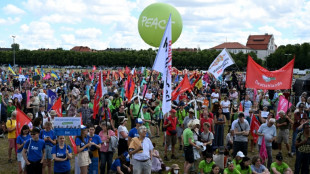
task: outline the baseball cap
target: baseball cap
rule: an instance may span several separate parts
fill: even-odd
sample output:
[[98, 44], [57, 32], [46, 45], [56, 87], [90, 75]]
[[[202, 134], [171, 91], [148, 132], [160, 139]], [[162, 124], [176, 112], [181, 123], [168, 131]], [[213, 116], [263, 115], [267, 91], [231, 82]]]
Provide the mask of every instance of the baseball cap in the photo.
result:
[[178, 112], [174, 109], [171, 109], [170, 111], [171, 113], [175, 113]]
[[136, 121], [136, 123], [141, 124], [143, 124], [143, 120], [141, 118], [137, 118]]
[[188, 112], [192, 113], [196, 113], [195, 112], [192, 108], [188, 110], [190, 111]]
[[241, 158], [245, 157], [245, 156], [242, 151], [240, 151], [235, 155], [241, 157], [243, 157]]
[[143, 109], [147, 109], [149, 107], [147, 106], [143, 106]]
[[282, 161], [283, 159], [283, 157], [281, 153], [279, 153], [276, 155], [276, 159], [279, 161]]

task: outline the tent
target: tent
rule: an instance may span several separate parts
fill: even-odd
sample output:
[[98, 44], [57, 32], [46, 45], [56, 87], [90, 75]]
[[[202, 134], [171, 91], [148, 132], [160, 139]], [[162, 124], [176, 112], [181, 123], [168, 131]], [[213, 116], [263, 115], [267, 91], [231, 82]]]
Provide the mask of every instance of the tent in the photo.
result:
[[295, 100], [297, 104], [299, 97], [303, 92], [307, 92], [309, 96], [310, 92], [310, 74], [308, 74], [300, 78], [296, 79], [296, 80], [293, 86], [293, 91], [295, 92], [296, 100]]

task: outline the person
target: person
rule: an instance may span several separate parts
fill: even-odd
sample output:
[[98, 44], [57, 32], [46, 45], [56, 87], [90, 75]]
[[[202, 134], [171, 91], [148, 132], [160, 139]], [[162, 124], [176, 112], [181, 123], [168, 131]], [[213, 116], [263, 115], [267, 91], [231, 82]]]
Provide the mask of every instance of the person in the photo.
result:
[[145, 126], [140, 126], [138, 130], [139, 134], [139, 137], [134, 137], [131, 142], [129, 146], [129, 154], [132, 156], [131, 163], [133, 166], [133, 173], [136, 174], [151, 174], [152, 160], [152, 155], [153, 145], [151, 141], [147, 136], [146, 138], [147, 130]]
[[[203, 124], [206, 122], [208, 122], [210, 126], [209, 129], [210, 132], [215, 133], [214, 128], [214, 121], [210, 116], [210, 111], [209, 113], [207, 106], [203, 111], [203, 113], [201, 117], [200, 118], [200, 125], [205, 125]], [[200, 130], [202, 133], [204, 130], [203, 126], [202, 126]]]
[[220, 97], [219, 93], [219, 89], [215, 89], [214, 92], [213, 91], [211, 95], [212, 103], [218, 102]]
[[178, 119], [177, 131], [177, 135], [179, 142], [179, 150], [183, 150], [182, 139], [182, 135], [184, 128], [183, 121], [188, 114], [184, 108], [184, 104], [185, 103], [181, 102], [180, 101], [179, 108], [177, 111], [176, 115]]
[[188, 124], [190, 121], [195, 119], [195, 115], [194, 117], [195, 111], [191, 108], [190, 108], [188, 113], [190, 114], [184, 118], [183, 125], [184, 129], [186, 129]]
[[297, 128], [300, 126], [300, 122], [302, 118], [307, 117], [308, 113], [306, 112], [304, 107], [305, 107], [303, 103], [299, 105], [298, 111], [295, 111], [294, 114], [293, 132], [292, 140], [291, 153], [292, 157], [296, 152], [296, 146], [295, 148], [296, 139], [298, 132]]
[[226, 136], [226, 141], [227, 143], [226, 148], [229, 152], [232, 148], [233, 149], [234, 134], [234, 130], [230, 129], [228, 130], [229, 132]]
[[42, 122], [42, 127], [44, 127], [45, 123], [50, 120], [50, 115], [45, 109], [45, 105], [40, 105], [39, 110], [36, 114], [35, 117], [36, 118], [38, 117], [42, 119], [43, 123]]
[[100, 123], [100, 125], [102, 129], [99, 133], [99, 135], [101, 139], [102, 145], [101, 143], [100, 154], [100, 173], [103, 174], [104, 174], [106, 170], [106, 168], [108, 172], [111, 168], [113, 156], [113, 150], [111, 151], [109, 151], [110, 147], [110, 142], [112, 137], [115, 137], [116, 139], [114, 131], [113, 132], [110, 128], [110, 123], [103, 120], [101, 120]]
[[128, 151], [128, 133], [129, 133], [126, 127], [128, 118], [124, 118], [120, 120], [120, 127], [119, 125], [117, 133], [118, 135], [118, 156], [119, 156], [125, 152], [126, 151]]
[[227, 174], [241, 174], [235, 167], [234, 163], [232, 161], [228, 161], [227, 164], [228, 167], [224, 169], [224, 172], [222, 173]]
[[[282, 143], [283, 141], [286, 146], [288, 153], [289, 151], [289, 146], [288, 142], [289, 138], [289, 124], [294, 122], [287, 116], [286, 116], [285, 112], [283, 110], [279, 111], [279, 113], [280, 118], [276, 121], [276, 126], [279, 128], [278, 139], [277, 141], [279, 150], [281, 153], [282, 149], [281, 143]], [[288, 154], [291, 156], [291, 153]]]
[[211, 132], [210, 131], [210, 124], [208, 122], [204, 122], [202, 128], [203, 126], [203, 131], [200, 136], [201, 136], [201, 140], [204, 144], [202, 145], [206, 146], [206, 152], [211, 153], [213, 152], [212, 145], [214, 137], [213, 133]]
[[248, 147], [248, 137], [250, 129], [250, 127], [247, 121], [245, 121], [245, 117], [244, 113], [240, 112], [238, 116], [238, 120], [236, 124], [232, 127], [234, 129], [235, 139], [233, 145], [233, 156], [235, 156], [238, 151], [242, 151], [245, 156], [247, 155]]
[[128, 161], [126, 160], [130, 158], [127, 156], [129, 156], [127, 151], [117, 157], [113, 162], [110, 170], [110, 174], [130, 174], [131, 170], [129, 166], [128, 165]]
[[80, 113], [82, 114], [82, 118], [83, 124], [89, 124], [91, 123], [91, 119], [93, 112], [94, 111], [90, 108], [89, 107], [89, 102], [86, 98], [86, 100], [82, 100], [82, 107], [76, 110], [78, 111], [75, 112]]
[[[16, 110], [16, 108], [13, 104], [11, 98], [9, 101], [8, 99], [7, 112], [7, 119], [11, 119], [12, 113], [12, 112]], [[5, 121], [7, 121], [6, 119]]]
[[245, 97], [245, 100], [243, 100], [239, 103], [243, 106], [244, 110], [244, 114], [249, 124], [251, 120], [251, 118], [249, 116], [249, 112], [252, 107], [252, 103], [249, 99], [249, 97], [247, 94]]
[[179, 174], [179, 172], [180, 168], [179, 168], [178, 164], [172, 164], [169, 172], [167, 173], [170, 174]]
[[27, 174], [42, 174], [42, 168], [45, 155], [45, 144], [44, 140], [40, 139], [39, 138], [40, 130], [37, 128], [33, 128], [33, 129], [31, 132], [31, 138], [28, 140], [26, 142], [23, 147], [22, 156], [23, 154], [23, 159], [25, 160], [26, 164], [26, 168]]
[[152, 136], [150, 125], [152, 123], [151, 116], [149, 112], [147, 112], [148, 108], [148, 106], [143, 106], [143, 110], [142, 111], [143, 117], [142, 121], [143, 121], [145, 126], [147, 127], [148, 134], [151, 138]]
[[120, 120], [124, 118], [127, 118], [127, 113], [125, 111], [125, 107], [122, 103], [119, 107], [118, 111], [113, 114], [112, 118], [114, 121], [114, 122], [115, 125], [113, 126], [117, 129], [118, 128], [120, 124]]
[[29, 134], [29, 130], [30, 130], [28, 125], [24, 125], [21, 130], [21, 132], [19, 136], [17, 138], [17, 154], [18, 168], [18, 172], [19, 174], [26, 173], [25, 170], [25, 161], [22, 156], [22, 153], [23, 147], [27, 140], [28, 140], [32, 137]]
[[54, 146], [53, 147], [51, 152], [54, 160], [54, 174], [70, 174], [71, 167], [70, 162], [70, 161], [72, 158], [72, 150], [70, 146], [70, 145], [65, 144], [65, 136], [59, 136], [58, 135], [57, 140], [58, 143]]
[[219, 108], [217, 113], [216, 114], [215, 118], [214, 116], [215, 132], [215, 136], [216, 134], [214, 141], [214, 145], [220, 147], [218, 146], [223, 146], [224, 144], [224, 126], [226, 122], [226, 118], [224, 114], [223, 113], [223, 109], [221, 108]]
[[6, 125], [8, 133], [8, 140], [9, 144], [8, 151], [8, 162], [11, 163], [12, 163], [12, 151], [14, 148], [15, 154], [15, 156], [17, 156], [16, 151], [17, 150], [16, 143], [16, 116], [17, 112], [16, 111], [12, 111], [14, 112], [11, 112], [11, 116], [10, 119], [7, 120]]
[[292, 170], [284, 161], [283, 163], [283, 158], [282, 153], [279, 152], [276, 156], [276, 162], [273, 162], [271, 165], [271, 172], [269, 173], [274, 174], [293, 174]]
[[251, 159], [249, 157], [245, 157], [241, 160], [243, 161], [238, 165], [237, 164], [236, 168], [241, 174], [251, 174], [252, 172], [250, 165], [251, 163]]
[[76, 137], [75, 141], [77, 149], [78, 157], [78, 161], [80, 168], [80, 170], [81, 174], [87, 174], [88, 172], [88, 167], [91, 162], [88, 151], [90, 146], [95, 144], [92, 141], [91, 143], [89, 136], [87, 135], [88, 131], [88, 127], [87, 127], [83, 125], [81, 127], [81, 135]]
[[242, 161], [242, 160], [245, 156], [242, 151], [239, 151], [236, 155], [232, 162], [234, 163], [234, 167], [235, 166], [239, 165]]
[[188, 123], [187, 127], [183, 132], [183, 136], [184, 152], [185, 156], [184, 169], [184, 174], [187, 174], [189, 171], [194, 162], [194, 156], [193, 147], [197, 147], [195, 148], [199, 150], [201, 148], [195, 144], [194, 141], [193, 133], [194, 129], [197, 126], [194, 124], [194, 120], [190, 120]]
[[258, 144], [258, 151], [260, 152], [261, 147], [262, 143], [262, 139], [265, 138], [266, 149], [267, 151], [268, 157], [268, 161], [267, 166], [269, 169], [272, 162], [272, 142], [276, 139], [277, 133], [275, 125], [274, 127], [275, 120], [276, 119], [272, 118], [270, 119], [269, 119], [268, 123], [265, 123], [260, 126], [257, 132], [257, 135], [259, 135]]
[[44, 161], [42, 169], [42, 173], [45, 173], [45, 168], [48, 167], [48, 174], [51, 174], [52, 172], [52, 162], [51, 162], [53, 158], [51, 152], [53, 147], [56, 143], [56, 137], [54, 132], [52, 129], [52, 123], [50, 122], [46, 122], [44, 126], [46, 128], [40, 132], [39, 138], [44, 140], [45, 142], [45, 154]]
[[[296, 163], [299, 163], [299, 165], [296, 165], [295, 163], [295, 173], [299, 173], [300, 169], [302, 172], [303, 173], [309, 173], [310, 157], [310, 126], [309, 122], [305, 122], [303, 125], [303, 131], [297, 134], [296, 141], [296, 146], [298, 154], [296, 156]], [[296, 167], [297, 166], [299, 167]]]
[[211, 172], [212, 168], [212, 166], [216, 163], [213, 161], [213, 157], [212, 153], [207, 153], [203, 160], [199, 163], [199, 166], [200, 174], [207, 174]]
[[223, 110], [223, 114], [225, 115], [227, 121], [228, 120], [229, 122], [230, 118], [230, 106], [231, 104], [227, 97], [228, 96], [224, 96], [224, 100], [221, 101], [220, 104]]
[[220, 167], [218, 165], [214, 164], [212, 167], [212, 169], [210, 173], [211, 174], [220, 174]]
[[152, 170], [150, 171], [155, 172], [156, 172], [160, 173], [166, 169], [162, 169], [164, 168], [163, 167], [165, 168], [165, 166], [162, 160], [158, 151], [159, 150], [154, 149], [156, 148], [156, 144], [154, 143], [152, 143], [154, 148], [152, 151]]
[[177, 159], [177, 157], [175, 155], [175, 145], [177, 141], [177, 135], [176, 137], [177, 132], [176, 130], [176, 126], [178, 122], [176, 115], [176, 110], [171, 108], [169, 117], [165, 120], [163, 128], [164, 127], [166, 129], [166, 133], [167, 137], [166, 138], [165, 149], [165, 153], [164, 160], [168, 161], [169, 160], [167, 156], [167, 151], [169, 146], [171, 145], [172, 154], [171, 155], [171, 159]]
[[136, 137], [140, 137], [138, 136], [140, 135], [138, 131], [139, 127], [143, 125], [143, 120], [140, 118], [138, 118], [134, 121], [136, 122], [136, 126], [129, 131], [128, 138], [128, 146], [131, 142], [132, 138]]
[[135, 127], [135, 121], [137, 117], [138, 119], [138, 114], [140, 106], [139, 103], [139, 97], [135, 97], [137, 98], [134, 98], [134, 102], [130, 105], [130, 109], [131, 125], [131, 129]]
[[252, 159], [252, 161], [251, 170], [253, 174], [268, 174], [270, 173], [268, 169], [268, 168], [265, 167], [262, 163], [262, 161], [260, 157], [256, 156], [255, 155]]
[[90, 152], [92, 153], [91, 158], [91, 163], [89, 164], [88, 173], [98, 173], [99, 163], [99, 150], [101, 147], [101, 143], [102, 143], [101, 139], [98, 134], [97, 136], [95, 133], [95, 129], [94, 125], [91, 124], [87, 127], [89, 127], [89, 140], [92, 144], [89, 148]]

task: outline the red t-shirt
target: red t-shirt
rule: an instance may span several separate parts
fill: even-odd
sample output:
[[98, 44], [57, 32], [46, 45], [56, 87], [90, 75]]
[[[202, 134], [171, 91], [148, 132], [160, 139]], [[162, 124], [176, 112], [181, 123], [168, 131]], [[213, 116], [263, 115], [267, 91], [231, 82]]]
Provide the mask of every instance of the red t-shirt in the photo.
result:
[[166, 120], [165, 119], [164, 125], [167, 125], [170, 120], [171, 124], [166, 128], [166, 133], [167, 135], [171, 135], [169, 131], [177, 130], [176, 129], [177, 121], [177, 117], [172, 118], [170, 115]]
[[202, 117], [201, 118], [200, 120], [201, 130], [199, 131], [203, 132], [204, 131], [203, 129], [203, 125], [206, 121], [207, 122], [210, 124], [209, 131], [212, 132], [212, 125], [213, 119], [211, 118], [206, 119]]

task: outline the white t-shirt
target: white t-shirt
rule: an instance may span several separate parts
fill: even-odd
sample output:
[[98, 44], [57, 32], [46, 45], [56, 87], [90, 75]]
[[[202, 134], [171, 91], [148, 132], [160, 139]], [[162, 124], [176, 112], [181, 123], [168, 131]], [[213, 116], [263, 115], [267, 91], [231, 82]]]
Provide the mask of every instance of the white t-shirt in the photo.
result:
[[148, 93], [148, 91], [145, 95], [145, 98], [149, 100], [152, 99], [152, 93]]
[[[118, 127], [118, 139], [122, 138], [123, 139], [122, 135], [120, 133], [124, 131], [124, 132], [128, 134], [128, 131], [126, 127], [121, 125]], [[127, 140], [128, 140], [128, 136], [127, 138], [124, 139]]]
[[142, 153], [137, 153], [133, 155], [133, 159], [140, 160], [145, 160], [150, 159], [150, 151], [154, 149], [152, 148], [154, 148], [152, 143], [150, 139], [146, 137], [145, 137], [142, 142], [142, 146], [143, 150]]
[[217, 102], [219, 97], [219, 93], [217, 93], [213, 92], [211, 95], [212, 98], [213, 96], [212, 103], [213, 103]]
[[223, 113], [229, 113], [229, 108], [225, 108], [225, 107], [229, 107], [230, 105], [230, 101], [229, 100], [225, 101], [223, 101], [225, 100], [221, 101], [221, 103], [220, 103], [223, 109]]

